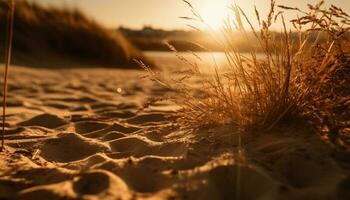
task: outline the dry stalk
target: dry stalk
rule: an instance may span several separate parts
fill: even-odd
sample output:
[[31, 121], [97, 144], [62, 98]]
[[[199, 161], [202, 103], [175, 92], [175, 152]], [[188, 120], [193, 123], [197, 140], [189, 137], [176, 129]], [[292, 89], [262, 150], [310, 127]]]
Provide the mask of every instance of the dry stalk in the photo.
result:
[[4, 146], [5, 129], [6, 117], [7, 96], [8, 84], [8, 72], [11, 61], [12, 46], [13, 32], [14, 15], [15, 9], [15, 4], [14, 0], [8, 0], [8, 9], [9, 7], [7, 18], [7, 28], [6, 30], [7, 34], [5, 48], [5, 72], [4, 76], [3, 95], [3, 113], [2, 124], [1, 145], [1, 150], [3, 150]]

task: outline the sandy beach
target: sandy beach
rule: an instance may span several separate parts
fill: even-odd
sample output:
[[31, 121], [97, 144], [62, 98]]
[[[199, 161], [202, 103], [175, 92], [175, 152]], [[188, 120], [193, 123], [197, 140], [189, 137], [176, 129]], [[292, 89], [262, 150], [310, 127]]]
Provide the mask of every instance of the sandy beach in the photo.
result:
[[172, 113], [180, 112], [178, 107], [168, 102], [159, 102], [144, 108], [145, 104], [153, 98], [166, 95], [172, 92], [145, 78], [142, 71], [93, 68], [67, 69], [56, 70], [15, 67], [11, 68], [9, 87], [5, 152], [0, 152], [0, 199], [143, 199], [294, 199], [350, 199], [349, 155], [336, 158], [330, 148], [321, 142], [318, 136], [301, 127], [280, 127], [273, 131], [262, 134], [254, 133], [241, 136], [243, 146], [239, 148], [239, 136], [234, 127], [226, 126], [204, 128], [196, 132], [180, 130], [173, 127]]

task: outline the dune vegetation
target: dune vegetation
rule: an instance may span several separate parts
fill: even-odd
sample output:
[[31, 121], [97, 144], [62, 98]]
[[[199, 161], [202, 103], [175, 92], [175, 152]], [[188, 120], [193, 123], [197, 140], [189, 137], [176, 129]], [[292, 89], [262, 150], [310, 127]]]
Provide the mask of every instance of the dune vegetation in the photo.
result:
[[[140, 59], [146, 62], [150, 62], [146, 57], [125, 38], [117, 31], [106, 29], [96, 22], [86, 17], [84, 13], [76, 9], [62, 8], [44, 7], [34, 3], [30, 3], [26, 1], [16, 1], [16, 7], [14, 19], [13, 58], [14, 63], [27, 66], [44, 67], [68, 67], [72, 65], [89, 66], [89, 65], [125, 68], [135, 67], [135, 63], [131, 59]], [[0, 0], [0, 37], [5, 39], [5, 34], [7, 6], [7, 1]], [[4, 40], [0, 40], [0, 49], [4, 50]]]
[[[224, 39], [217, 41], [224, 50], [229, 65], [229, 69], [223, 70], [216, 66], [211, 76], [201, 71], [196, 63], [191, 63], [180, 55], [174, 46], [168, 45], [185, 64], [188, 68], [170, 79], [166, 77], [151, 73], [152, 78], [163, 85], [176, 91], [176, 96], [169, 98], [184, 108], [182, 113], [177, 114], [179, 126], [196, 129], [207, 126], [228, 124], [238, 128], [241, 132], [269, 130], [284, 123], [298, 125], [303, 121], [305, 126], [310, 126], [321, 133], [325, 140], [342, 148], [350, 148], [349, 136], [350, 132], [348, 121], [350, 114], [350, 51], [349, 44], [350, 16], [340, 8], [333, 5], [326, 9], [323, 1], [315, 5], [308, 5], [308, 10], [278, 5], [272, 0], [270, 11], [266, 19], [262, 19], [257, 8], [255, 18], [261, 26], [257, 29], [253, 26], [249, 18], [240, 7], [233, 5], [231, 9], [235, 18], [228, 20], [222, 32]], [[249, 57], [241, 52], [235, 41], [237, 33], [250, 45]], [[184, 1], [194, 15], [186, 19], [206, 24], [205, 22], [188, 1]], [[284, 19], [284, 12], [297, 12], [300, 17], [289, 22]], [[187, 81], [195, 77], [200, 77], [200, 88], [194, 87]], [[280, 24], [283, 28], [281, 32], [277, 32], [270, 27], [275, 24]], [[263, 53], [264, 59], [259, 59], [258, 53]], [[200, 91], [201, 95], [193, 95], [195, 90]], [[254, 38], [255, 44], [250, 43], [252, 34]], [[293, 27], [290, 31], [287, 27], [287, 23]], [[148, 71], [147, 66], [143, 65]]]
[[[12, 11], [8, 13], [7, 30], [1, 30], [0, 36], [6, 33], [5, 52], [5, 70], [0, 70], [4, 78], [3, 85], [2, 144], [0, 152], [0, 199], [69, 199], [108, 199], [135, 200], [158, 199], [241, 200], [270, 199], [274, 200], [305, 199], [326, 200], [333, 199], [350, 200], [350, 123], [350, 50], [349, 42], [350, 16], [337, 6], [326, 7], [323, 1], [315, 5], [309, 5], [307, 10], [279, 5], [271, 0], [271, 9], [265, 19], [256, 8], [256, 16], [247, 16], [236, 4], [231, 7], [234, 18], [227, 21], [221, 37], [212, 38], [223, 47], [228, 66], [222, 67], [215, 64], [212, 69], [204, 68], [183, 56], [173, 45], [167, 44], [177, 57], [169, 61], [169, 57], [154, 57], [167, 64], [178, 58], [183, 64], [176, 64], [176, 69], [169, 67], [161, 71], [152, 70], [139, 52], [117, 33], [109, 31], [90, 20], [78, 11], [47, 8], [19, 1], [14, 19], [14, 29], [11, 28]], [[11, 30], [14, 30], [13, 46], [15, 63], [23, 62], [25, 66], [48, 66], [44, 68], [10, 66]], [[109, 66], [129, 67], [134, 60], [147, 71], [103, 68]], [[190, 3], [184, 0], [193, 14], [188, 20], [206, 23]], [[6, 19], [6, 1], [0, 1], [0, 21]], [[284, 12], [295, 12], [300, 17], [289, 22], [284, 19]], [[249, 53], [242, 53], [238, 45], [245, 43]], [[100, 65], [92, 68], [79, 68], [86, 63]], [[272, 29], [274, 23], [280, 24], [281, 33]], [[257, 20], [259, 27], [253, 26], [250, 20]], [[192, 52], [195, 59], [201, 60], [198, 53]], [[72, 69], [54, 67], [72, 65]], [[8, 0], [11, 9], [15, 0]], [[243, 39], [237, 44], [237, 34]]]

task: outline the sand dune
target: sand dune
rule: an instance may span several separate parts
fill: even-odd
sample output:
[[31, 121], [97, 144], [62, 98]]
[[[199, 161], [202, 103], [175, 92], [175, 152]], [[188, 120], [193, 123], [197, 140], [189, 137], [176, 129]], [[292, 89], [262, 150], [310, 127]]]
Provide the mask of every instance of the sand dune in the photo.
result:
[[165, 94], [169, 91], [146, 79], [140, 78], [143, 72], [99, 69], [49, 70], [14, 67], [10, 72], [8, 123], [5, 137], [6, 141], [6, 150], [0, 154], [0, 199], [26, 199], [30, 200], [45, 199], [208, 199], [259, 199], [263, 200], [272, 199], [350, 199], [349, 162], [341, 162], [333, 158], [330, 150], [315, 135], [297, 127], [284, 127], [269, 133], [255, 133], [243, 135], [243, 151], [238, 151], [238, 136], [235, 127], [208, 127], [195, 133], [174, 129], [169, 113], [178, 112], [178, 107], [167, 103], [157, 104], [145, 109], [141, 109], [143, 104], [160, 94]]
[[[151, 64], [155, 66], [151, 60], [144, 56], [142, 52], [132, 45], [119, 31], [107, 29], [89, 17], [89, 13], [83, 13], [77, 9], [49, 7], [38, 4], [33, 1], [29, 2], [25, 1], [16, 1], [16, 10], [14, 14], [13, 47], [13, 62], [20, 65], [24, 65], [33, 67], [56, 68], [62, 68], [94, 66], [99, 66], [119, 68], [137, 69], [140, 67], [132, 60], [135, 59], [141, 60], [145, 63]], [[7, 1], [0, 1], [0, 37], [4, 39], [6, 35]], [[4, 40], [0, 40], [0, 58], [3, 59], [5, 46]], [[52, 88], [45, 88], [50, 90]]]

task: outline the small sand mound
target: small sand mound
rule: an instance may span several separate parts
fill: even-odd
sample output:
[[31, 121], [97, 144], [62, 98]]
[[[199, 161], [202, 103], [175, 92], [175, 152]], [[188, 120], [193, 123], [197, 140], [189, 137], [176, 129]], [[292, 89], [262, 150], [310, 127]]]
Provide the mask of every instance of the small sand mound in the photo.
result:
[[73, 183], [73, 188], [75, 192], [79, 195], [97, 195], [98, 198], [104, 199], [109, 196], [115, 199], [129, 199], [130, 196], [127, 185], [120, 178], [113, 174], [107, 171], [100, 170], [91, 171], [83, 174]]
[[[253, 199], [275, 199], [275, 196], [278, 184], [272, 179], [258, 169], [247, 166], [230, 165], [226, 166], [220, 166], [213, 169], [208, 172], [209, 180], [208, 184], [211, 185], [211, 190], [216, 193], [213, 197], [220, 197], [217, 199], [236, 199], [239, 197], [240, 200]], [[254, 192], [251, 191], [254, 190]]]
[[150, 149], [152, 144], [138, 137], [134, 136], [129, 136], [131, 137], [126, 137], [115, 140], [109, 142], [110, 148], [111, 146], [112, 151], [116, 152], [120, 152], [129, 153], [133, 155], [138, 154], [143, 154], [148, 150]]
[[42, 156], [46, 159], [50, 161], [61, 162], [68, 162], [82, 159], [97, 153], [100, 152], [108, 152], [109, 148], [105, 145], [96, 141], [88, 139], [73, 133], [64, 133], [59, 135], [55, 138], [46, 140], [42, 145], [41, 150], [42, 148]]
[[82, 160], [81, 160], [70, 162], [64, 165], [65, 167], [66, 168], [72, 170], [80, 170], [85, 171], [89, 169], [94, 167], [96, 165], [100, 165], [98, 164], [104, 163], [110, 160], [111, 159], [104, 154], [102, 153], [98, 153], [93, 155], [92, 155]]
[[33, 118], [23, 122], [16, 124], [19, 126], [39, 126], [52, 129], [57, 128], [64, 125], [68, 124], [68, 122], [66, 120], [62, 119], [55, 115], [49, 114], [43, 114], [36, 116]]
[[126, 200], [131, 198], [131, 193], [128, 189], [127, 185], [119, 178], [115, 175], [109, 172], [101, 170], [94, 170], [82, 174], [78, 176], [72, 181], [67, 181], [56, 184], [47, 185], [43, 186], [39, 186], [24, 190], [20, 194], [20, 199], [28, 200], [47, 199], [53, 200], [64, 199], [113, 199]]
[[160, 173], [155, 169], [147, 168], [133, 168], [131, 165], [130, 169], [120, 170], [122, 171], [116, 172], [118, 173], [120, 177], [122, 177], [132, 190], [136, 191], [140, 193], [153, 193], [161, 190], [165, 188], [169, 187], [174, 183], [171, 177], [168, 176]]
[[293, 137], [288, 136], [283, 137], [274, 134], [262, 136], [256, 139], [252, 146], [257, 157], [257, 162], [267, 162], [266, 167], [275, 172], [279, 172], [282, 181], [286, 181], [291, 185], [296, 188], [320, 187], [326, 183], [332, 182], [342, 176], [341, 174], [341, 170], [331, 158], [327, 156], [323, 156], [328, 154], [328, 150], [322, 145], [321, 141], [317, 140], [317, 136], [311, 136], [307, 140], [296, 135]]
[[138, 160], [134, 158], [132, 158], [122, 161], [111, 160], [107, 162], [105, 162], [100, 165], [96, 165], [94, 168], [110, 171], [122, 178], [129, 188], [137, 192], [142, 193], [151, 193], [156, 192], [164, 188], [166, 188], [174, 184], [173, 178], [165, 174], [161, 173], [162, 172], [159, 166], [151, 164], [152, 165], [140, 165]]
[[164, 143], [160, 145], [158, 145], [158, 147], [153, 148], [149, 154], [152, 155], [170, 157], [186, 157], [188, 152], [188, 148], [187, 147], [184, 143], [180, 142], [174, 142], [172, 143]]
[[70, 180], [73, 176], [72, 172], [70, 172], [67, 170], [58, 168], [35, 168], [33, 169], [22, 169], [15, 173], [14, 177], [21, 180], [33, 185], [42, 185], [58, 183], [63, 181]]
[[63, 182], [55, 184], [39, 186], [30, 188], [22, 191], [19, 194], [19, 198], [17, 199], [26, 200], [37, 200], [41, 199], [60, 200], [64, 199], [68, 200], [72, 200], [77, 198], [77, 197], [72, 189], [72, 183], [68, 181], [67, 182]]
[[[277, 196], [280, 186], [280, 184], [267, 175], [262, 171], [254, 167], [248, 166], [240, 166], [232, 164], [226, 165], [216, 165], [210, 162], [194, 170], [190, 170], [186, 173], [192, 178], [188, 178], [187, 184], [192, 186], [188, 188], [183, 188], [185, 187], [180, 185], [177, 189], [181, 194], [185, 194], [179, 199], [208, 199], [219, 200], [223, 199], [238, 200], [252, 200], [259, 199], [263, 200], [274, 199], [282, 199]], [[178, 172], [181, 174], [186, 172]]]

